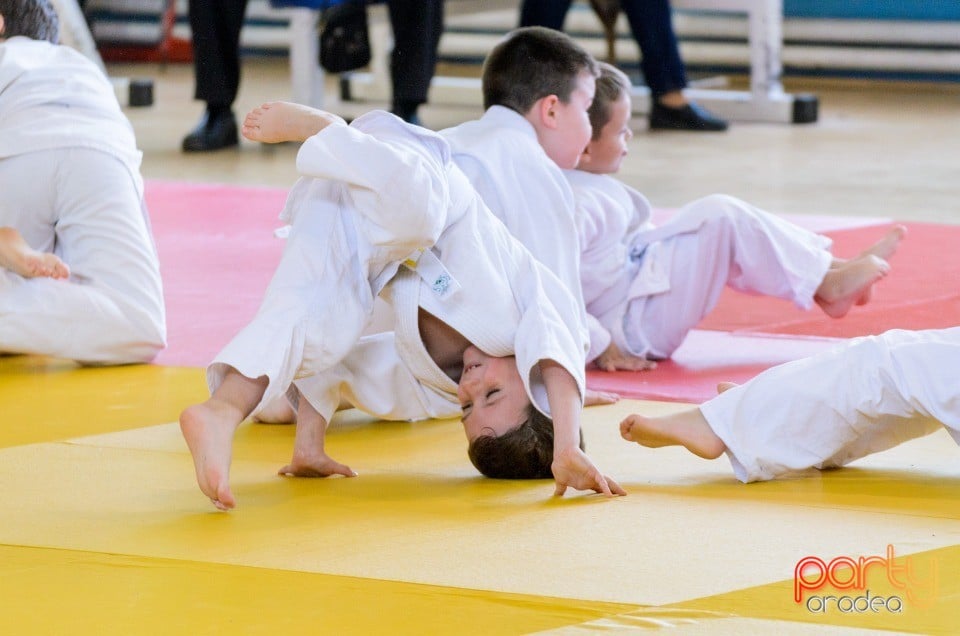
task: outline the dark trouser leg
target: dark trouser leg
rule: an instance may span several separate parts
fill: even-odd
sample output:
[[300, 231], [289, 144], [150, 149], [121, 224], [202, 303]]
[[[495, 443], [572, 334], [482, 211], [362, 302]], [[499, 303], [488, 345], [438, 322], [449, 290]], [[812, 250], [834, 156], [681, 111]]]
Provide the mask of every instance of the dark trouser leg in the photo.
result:
[[727, 129], [726, 122], [694, 103], [687, 103], [681, 96], [680, 103], [664, 103], [663, 97], [671, 93], [677, 93], [687, 86], [685, 67], [680, 55], [677, 40], [673, 28], [669, 0], [621, 0], [621, 4], [642, 54], [641, 69], [651, 93], [650, 129], [672, 129], [706, 131], [722, 131]]
[[673, 28], [669, 0], [621, 0], [621, 6], [628, 19], [632, 32], [642, 53], [641, 67], [645, 80], [654, 98], [669, 92], [680, 90], [686, 87], [687, 83], [684, 65], [680, 57], [677, 40]]
[[572, 0], [524, 0], [521, 6], [520, 15], [520, 26], [542, 26], [562, 31], [566, 14], [572, 4]]
[[195, 79], [195, 98], [217, 107], [228, 108], [236, 98], [240, 79], [239, 38], [244, 19], [247, 0], [190, 0], [189, 9], [194, 57]]
[[195, 75], [195, 98], [206, 102], [206, 110], [197, 127], [184, 138], [181, 148], [187, 152], [204, 152], [238, 145], [238, 130], [231, 108], [238, 91], [240, 79], [239, 40], [244, 17], [247, 0], [189, 0], [189, 10], [192, 33]]
[[443, 0], [389, 0], [388, 5], [395, 43], [391, 58], [391, 72], [394, 112], [405, 119], [416, 116], [416, 107], [427, 101], [428, 90], [435, 71], [438, 45], [443, 28]]

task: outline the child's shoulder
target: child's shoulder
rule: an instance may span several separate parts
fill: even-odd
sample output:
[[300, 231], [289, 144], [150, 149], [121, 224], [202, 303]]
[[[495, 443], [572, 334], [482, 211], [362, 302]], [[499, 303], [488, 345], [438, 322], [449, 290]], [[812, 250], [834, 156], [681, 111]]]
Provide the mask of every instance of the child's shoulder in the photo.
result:
[[516, 147], [524, 139], [538, 145], [536, 134], [531, 125], [520, 115], [514, 111], [500, 106], [492, 106], [478, 119], [468, 121], [453, 127], [442, 130], [440, 134], [451, 141], [455, 146], [459, 146], [466, 150], [480, 146]]
[[593, 173], [578, 169], [573, 169], [563, 171], [568, 181], [574, 189], [593, 190], [617, 191], [621, 190], [625, 187], [623, 183], [610, 175]]

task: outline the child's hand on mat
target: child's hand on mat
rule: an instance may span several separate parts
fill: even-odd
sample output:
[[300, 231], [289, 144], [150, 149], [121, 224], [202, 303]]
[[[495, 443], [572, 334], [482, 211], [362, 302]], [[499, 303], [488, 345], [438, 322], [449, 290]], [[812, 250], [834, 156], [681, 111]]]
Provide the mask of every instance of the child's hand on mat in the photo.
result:
[[596, 359], [595, 364], [599, 369], [607, 372], [622, 371], [640, 371], [652, 369], [656, 367], [656, 362], [622, 352], [615, 344], [611, 343], [603, 353]]
[[554, 459], [551, 467], [556, 483], [555, 496], [562, 496], [568, 487], [580, 490], [592, 490], [607, 496], [624, 495], [628, 494], [612, 478], [603, 475], [582, 450], [576, 447], [571, 447], [554, 455]]
[[317, 478], [326, 477], [337, 474], [347, 477], [354, 477], [358, 474], [349, 467], [334, 460], [324, 453], [320, 453], [307, 456], [295, 455], [290, 463], [279, 470], [278, 474], [282, 476]]
[[610, 404], [618, 402], [620, 398], [620, 395], [615, 393], [603, 391], [598, 391], [587, 389], [584, 395], [584, 406], [590, 406]]

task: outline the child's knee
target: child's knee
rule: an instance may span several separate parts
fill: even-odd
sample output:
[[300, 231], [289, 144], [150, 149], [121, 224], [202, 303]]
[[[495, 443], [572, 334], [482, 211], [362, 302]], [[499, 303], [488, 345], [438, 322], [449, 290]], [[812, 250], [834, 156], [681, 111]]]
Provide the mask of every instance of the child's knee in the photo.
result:
[[741, 221], [745, 218], [751, 216], [749, 207], [739, 200], [728, 195], [720, 194], [712, 194], [697, 200], [685, 207], [683, 213], [689, 217], [699, 220], [701, 224], [722, 225], [732, 225]]

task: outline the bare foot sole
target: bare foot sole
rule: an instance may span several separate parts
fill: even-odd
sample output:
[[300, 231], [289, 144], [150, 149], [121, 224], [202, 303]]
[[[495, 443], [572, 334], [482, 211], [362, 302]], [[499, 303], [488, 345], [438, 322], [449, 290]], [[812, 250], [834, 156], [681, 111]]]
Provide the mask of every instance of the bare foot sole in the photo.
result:
[[180, 416], [180, 428], [193, 458], [198, 484], [201, 490], [219, 510], [230, 510], [237, 504], [229, 486], [229, 470], [232, 457], [232, 438], [236, 427], [231, 418], [208, 403], [203, 403], [186, 408]]
[[872, 285], [888, 274], [891, 268], [886, 261], [874, 255], [867, 255], [850, 261], [839, 267], [828, 271], [815, 296], [815, 301], [827, 315], [833, 318], [840, 318], [846, 315], [854, 304], [863, 304], [869, 300]]
[[266, 143], [278, 143], [292, 141], [304, 141], [332, 123], [343, 120], [335, 115], [303, 105], [287, 102], [268, 102], [246, 114], [242, 127], [242, 133], [245, 138]]
[[620, 424], [621, 436], [626, 440], [636, 442], [645, 447], [654, 448], [677, 445], [682, 445], [693, 454], [706, 459], [715, 459], [724, 452], [725, 446], [712, 430], [698, 410], [695, 409], [660, 418], [652, 418], [634, 414], [627, 417]]
[[6, 269], [26, 278], [45, 277], [56, 279], [64, 279], [69, 277], [70, 273], [69, 267], [56, 255], [35, 250], [28, 245], [18, 231], [9, 227], [2, 227], [0, 231], [0, 268]]

